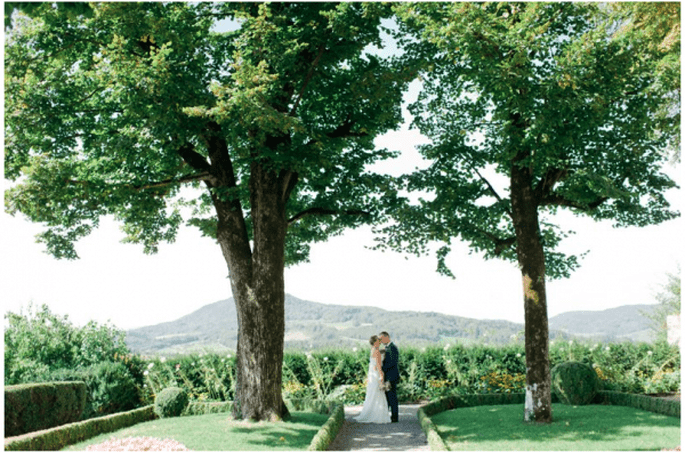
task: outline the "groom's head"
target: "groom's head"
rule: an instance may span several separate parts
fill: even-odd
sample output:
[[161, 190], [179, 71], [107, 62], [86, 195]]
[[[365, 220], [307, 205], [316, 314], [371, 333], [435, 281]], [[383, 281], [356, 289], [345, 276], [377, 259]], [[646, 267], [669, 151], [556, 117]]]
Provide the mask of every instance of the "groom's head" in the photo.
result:
[[380, 339], [383, 344], [387, 344], [391, 342], [391, 341], [390, 337], [388, 333], [384, 331], [379, 334]]

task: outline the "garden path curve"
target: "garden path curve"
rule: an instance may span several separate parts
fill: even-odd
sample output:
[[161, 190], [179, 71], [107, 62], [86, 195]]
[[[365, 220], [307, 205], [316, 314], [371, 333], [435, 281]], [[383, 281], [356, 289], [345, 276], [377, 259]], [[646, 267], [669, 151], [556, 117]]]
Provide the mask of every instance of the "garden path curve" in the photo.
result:
[[362, 411], [362, 406], [345, 406], [345, 420], [336, 438], [327, 450], [344, 450], [369, 451], [376, 450], [381, 451], [385, 450], [400, 451], [430, 451], [426, 437], [420, 426], [417, 414], [420, 405], [399, 405], [399, 422], [387, 424], [374, 424], [358, 423], [352, 419]]

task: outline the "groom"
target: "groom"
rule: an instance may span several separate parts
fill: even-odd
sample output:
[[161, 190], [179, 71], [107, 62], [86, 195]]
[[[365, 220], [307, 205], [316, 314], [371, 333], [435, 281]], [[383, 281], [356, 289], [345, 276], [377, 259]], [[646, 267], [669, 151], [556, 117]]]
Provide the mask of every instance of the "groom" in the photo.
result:
[[392, 342], [388, 333], [386, 331], [379, 334], [381, 342], [385, 345], [385, 357], [382, 365], [382, 369], [384, 376], [384, 381], [389, 382], [391, 385], [390, 389], [386, 392], [386, 397], [388, 405], [391, 411], [391, 422], [398, 422], [398, 411], [397, 388], [397, 384], [399, 380], [398, 362], [399, 360], [399, 352], [397, 348]]

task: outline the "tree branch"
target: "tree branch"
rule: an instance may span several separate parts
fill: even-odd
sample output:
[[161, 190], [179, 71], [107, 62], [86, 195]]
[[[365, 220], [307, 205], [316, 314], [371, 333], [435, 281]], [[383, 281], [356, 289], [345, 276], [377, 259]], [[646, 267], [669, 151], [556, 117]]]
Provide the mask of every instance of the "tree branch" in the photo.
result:
[[[111, 187], [130, 188], [137, 191], [154, 188], [162, 187], [174, 184], [179, 184], [202, 180], [205, 180], [211, 177], [211, 174], [207, 172], [189, 175], [178, 178], [171, 178], [156, 182], [145, 184], [132, 184], [128, 183], [110, 184], [105, 184], [106, 186]], [[68, 179], [64, 182], [74, 185], [90, 186], [94, 185], [92, 182], [79, 180]]]
[[538, 200], [542, 200], [550, 194], [554, 188], [554, 187], [558, 181], [565, 179], [568, 174], [568, 170], [564, 168], [550, 168], [534, 189], [535, 195]]
[[182, 146], [177, 152], [185, 162], [193, 168], [197, 170], [208, 172], [211, 170], [211, 166], [207, 161], [205, 157], [196, 152], [193, 145], [188, 143]]
[[[503, 202], [503, 198], [498, 194], [494, 188], [484, 176], [483, 177], [476, 167], [472, 167], [472, 169], [478, 176], [486, 185], [488, 189], [499, 202]], [[512, 213], [510, 209], [506, 209], [509, 216], [513, 218]]]
[[590, 212], [598, 207], [609, 199], [609, 197], [601, 197], [591, 203], [583, 204], [575, 201], [569, 200], [555, 193], [550, 193], [541, 199], [540, 205], [553, 205], [563, 207], [571, 207], [586, 212]]
[[288, 226], [306, 216], [313, 215], [360, 215], [367, 216], [372, 214], [366, 211], [360, 210], [337, 210], [322, 208], [314, 207], [300, 212], [288, 220]]
[[299, 105], [303, 97], [306, 88], [313, 77], [314, 71], [318, 64], [325, 50], [324, 44], [320, 45], [318, 54], [312, 63], [306, 76], [303, 85], [293, 106], [288, 116], [294, 116]]

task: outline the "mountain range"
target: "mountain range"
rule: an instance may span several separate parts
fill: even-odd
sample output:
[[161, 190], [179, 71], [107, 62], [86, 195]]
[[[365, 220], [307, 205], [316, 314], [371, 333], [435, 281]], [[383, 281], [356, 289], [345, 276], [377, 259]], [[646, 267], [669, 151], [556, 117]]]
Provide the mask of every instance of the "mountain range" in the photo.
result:
[[[391, 332], [394, 342], [420, 347], [448, 342], [501, 345], [523, 340], [524, 325], [502, 320], [479, 320], [431, 312], [401, 311], [389, 311], [374, 307], [331, 305], [302, 300], [286, 294], [285, 305], [285, 348], [302, 350], [358, 347], [367, 345], [367, 338], [383, 329]], [[127, 343], [132, 352], [144, 355], [173, 355], [206, 351], [219, 352], [234, 352], [237, 341], [238, 328], [235, 304], [232, 298], [212, 303], [174, 321], [134, 329], [127, 331]], [[580, 311], [563, 313], [549, 319], [550, 339], [608, 341], [653, 341], [653, 335], [649, 328], [650, 321], [641, 312], [650, 312], [657, 305], [631, 305], [602, 311]]]

